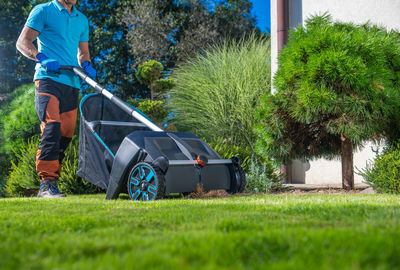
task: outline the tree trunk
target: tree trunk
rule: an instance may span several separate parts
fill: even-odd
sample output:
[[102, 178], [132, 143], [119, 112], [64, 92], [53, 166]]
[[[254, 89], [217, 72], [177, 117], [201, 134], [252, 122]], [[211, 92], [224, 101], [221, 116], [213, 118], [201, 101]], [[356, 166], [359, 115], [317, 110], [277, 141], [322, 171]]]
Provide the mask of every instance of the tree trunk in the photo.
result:
[[152, 81], [150, 81], [150, 90], [151, 96], [151, 100], [152, 102], [154, 97], [153, 88]]
[[290, 164], [281, 164], [280, 173], [284, 175], [283, 180], [283, 182], [287, 184], [291, 184], [292, 183], [291, 166]]
[[341, 152], [342, 174], [342, 188], [347, 190], [354, 189], [354, 181], [353, 160], [353, 143], [348, 139], [342, 136], [341, 139]]

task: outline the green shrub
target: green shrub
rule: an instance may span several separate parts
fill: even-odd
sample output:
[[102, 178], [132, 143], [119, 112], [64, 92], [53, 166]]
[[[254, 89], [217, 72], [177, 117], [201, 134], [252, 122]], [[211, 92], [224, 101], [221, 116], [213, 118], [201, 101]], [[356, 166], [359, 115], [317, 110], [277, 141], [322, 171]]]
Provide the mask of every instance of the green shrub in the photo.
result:
[[4, 188], [5, 188], [6, 180], [7, 178], [1, 175], [0, 176], [0, 198], [5, 197], [5, 193]]
[[366, 167], [362, 170], [358, 172], [364, 179], [366, 183], [370, 185], [375, 191], [383, 193], [391, 193], [400, 194], [400, 142], [393, 146], [385, 149], [382, 153], [378, 154], [372, 162], [368, 163]]
[[7, 111], [7, 109], [10, 103], [17, 97], [27, 92], [28, 90], [33, 88], [34, 90], [34, 84], [32, 83], [28, 83], [30, 84], [23, 85], [16, 88], [11, 92], [7, 94], [6, 98], [1, 102], [1, 111]]
[[281, 174], [277, 173], [277, 169], [272, 166], [271, 162], [261, 162], [256, 158], [252, 158], [249, 163], [248, 171], [246, 175], [247, 181], [245, 188], [245, 192], [271, 192], [282, 191], [286, 189], [283, 185], [283, 178]]
[[40, 122], [37, 116], [35, 108], [35, 91], [33, 83], [32, 85], [25, 85], [18, 88], [15, 91], [7, 100], [9, 100], [6, 104], [2, 104], [2, 109], [0, 112], [0, 131], [1, 135], [0, 142], [1, 140], [0, 152], [2, 156], [4, 155], [8, 156], [12, 155], [14, 148], [22, 142], [26, 141], [27, 139], [40, 134]]
[[137, 100], [133, 99], [129, 99], [127, 102], [135, 107], [142, 112], [147, 116], [155, 123], [161, 126], [164, 120], [168, 115], [169, 114], [168, 110], [167, 110], [164, 102], [160, 100], [156, 100], [152, 101], [148, 99], [139, 99]]
[[24, 145], [27, 140], [33, 136], [41, 134], [40, 133], [39, 121], [35, 109], [34, 102], [35, 100], [34, 85], [30, 84], [17, 88], [11, 93], [7, 97], [1, 104], [0, 117], [0, 197], [2, 192], [1, 186], [4, 185], [11, 166], [11, 161], [16, 161], [13, 150], [18, 148], [22, 145]]
[[11, 161], [11, 170], [9, 175], [7, 181], [5, 188], [5, 192], [8, 197], [18, 197], [25, 196], [34, 195], [39, 187], [40, 181], [35, 168], [36, 158], [36, 154], [39, 142], [39, 137], [34, 137], [29, 139], [27, 143], [20, 144], [18, 148], [13, 150], [16, 158], [16, 162]]
[[72, 141], [70, 145], [67, 149], [65, 153], [65, 157], [63, 161], [63, 169], [61, 173], [60, 177], [58, 181], [59, 187], [61, 191], [67, 194], [92, 194], [104, 192], [104, 190], [86, 181], [77, 175], [79, 155], [79, 140], [77, 136], [75, 136]]
[[[22, 144], [15, 150], [16, 162], [12, 161], [11, 164], [11, 169], [5, 188], [6, 195], [10, 197], [15, 197], [36, 195], [37, 191], [39, 188], [40, 181], [36, 171], [36, 153], [39, 142], [39, 137], [33, 137], [33, 138]], [[67, 194], [80, 194], [97, 193], [102, 191], [101, 189], [89, 183], [77, 176], [77, 170], [79, 153], [78, 148], [79, 144], [78, 139], [75, 135], [70, 145], [65, 153], [66, 155], [63, 164], [63, 171], [58, 182], [61, 191]]]
[[[178, 130], [192, 132], [208, 140], [217, 137], [228, 139], [235, 145], [242, 147], [248, 146], [248, 140], [252, 143], [256, 140], [253, 130], [255, 124], [254, 113], [260, 102], [260, 98], [270, 91], [270, 57], [269, 40], [257, 38], [253, 35], [238, 42], [228, 42], [218, 47], [214, 47], [205, 54], [189, 60], [175, 71], [173, 75], [176, 85], [169, 93], [168, 104], [174, 113], [171, 122], [177, 126]], [[239, 121], [243, 128], [239, 128]]]
[[163, 78], [162, 72], [164, 67], [160, 62], [153, 60], [148, 61], [139, 65], [136, 72], [136, 77], [140, 83], [147, 85], [150, 88], [151, 95], [150, 101], [154, 101], [157, 96], [162, 97], [164, 92], [171, 89], [174, 85], [173, 80], [167, 78]]

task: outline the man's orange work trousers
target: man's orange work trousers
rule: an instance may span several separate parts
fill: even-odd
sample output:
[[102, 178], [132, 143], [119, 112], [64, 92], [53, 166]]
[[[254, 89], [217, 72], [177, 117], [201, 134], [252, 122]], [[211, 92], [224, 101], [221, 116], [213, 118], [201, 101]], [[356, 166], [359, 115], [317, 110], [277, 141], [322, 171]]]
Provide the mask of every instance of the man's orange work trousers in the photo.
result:
[[35, 106], [40, 122], [41, 134], [41, 138], [36, 157], [36, 169], [41, 180], [58, 179], [61, 173], [62, 161], [64, 157], [64, 153], [70, 142], [74, 133], [76, 122], [79, 90], [70, 86], [58, 83], [50, 79], [41, 79], [35, 81]]

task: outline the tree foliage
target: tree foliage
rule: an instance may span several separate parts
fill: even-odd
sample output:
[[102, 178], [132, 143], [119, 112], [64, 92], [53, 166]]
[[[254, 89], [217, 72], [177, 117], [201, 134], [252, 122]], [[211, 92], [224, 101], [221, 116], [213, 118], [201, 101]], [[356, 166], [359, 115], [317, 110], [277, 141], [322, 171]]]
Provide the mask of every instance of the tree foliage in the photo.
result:
[[198, 54], [204, 54], [205, 50], [211, 46], [219, 43], [228, 38], [237, 40], [256, 30], [254, 18], [250, 15], [251, 5], [249, 0], [223, 1], [188, 0], [184, 1], [140, 0], [134, 2], [130, 8], [121, 10], [124, 24], [129, 30], [126, 36], [130, 46], [130, 52], [133, 57], [132, 69], [136, 69], [138, 65], [150, 59], [160, 61], [169, 71], [185, 60]]
[[[219, 0], [206, 1], [202, 0], [184, 1], [162, 0], [140, 0], [136, 1], [124, 0], [80, 0], [76, 7], [88, 17], [90, 30], [90, 51], [95, 64], [100, 82], [124, 98], [139, 96], [145, 97], [148, 92], [147, 87], [139, 83], [135, 76], [135, 71], [138, 65], [150, 59], [161, 61], [170, 70], [189, 55], [193, 55], [200, 52], [207, 46], [230, 36], [236, 38], [241, 37], [255, 28], [255, 22], [250, 13], [251, 7], [250, 1], [246, 0], [225, 1]], [[17, 86], [32, 80], [34, 63], [18, 53], [15, 47], [15, 43], [32, 7], [39, 3], [48, 2], [48, 0], [36, 0], [30, 1], [22, 0], [8, 1], [0, 1], [0, 93], [9, 93]]]
[[20, 85], [25, 84], [32, 81], [34, 62], [17, 53], [15, 46], [18, 36], [24, 25], [26, 19], [30, 11], [34, 5], [47, 1], [45, 0], [35, 0], [31, 1], [21, 0], [4, 0], [0, 2], [0, 94], [10, 92]]
[[257, 116], [263, 123], [258, 127], [258, 151], [284, 161], [299, 158], [335, 157], [342, 154], [342, 165], [352, 169], [342, 177], [351, 180], [353, 176], [352, 149], [363, 145], [364, 141], [383, 138], [388, 132], [390, 125], [395, 126], [392, 121], [398, 110], [400, 98], [400, 41], [398, 33], [370, 24], [356, 25], [349, 23], [333, 22], [328, 14], [307, 19], [306, 24], [290, 32], [289, 40], [279, 57], [279, 68], [274, 79], [277, 92], [273, 95], [266, 95]]
[[90, 35], [89, 47], [91, 56], [94, 61], [99, 81], [108, 88], [116, 91], [116, 93], [124, 97], [141, 94], [138, 90], [142, 87], [137, 81], [133, 70], [131, 64], [134, 60], [134, 56], [130, 53], [129, 49], [130, 45], [126, 38], [128, 31], [128, 27], [123, 24], [121, 14], [117, 11], [129, 8], [134, 1], [126, 0], [115, 1], [113, 0], [81, 0], [77, 8], [87, 16], [89, 21]]
[[224, 1], [220, 0], [205, 1], [201, 0], [140, 0], [136, 1], [124, 0], [117, 1], [109, 0], [81, 0], [79, 8], [90, 20], [90, 49], [95, 61], [101, 83], [116, 91], [120, 95], [125, 98], [138, 96], [147, 97], [149, 93], [148, 86], [141, 84], [134, 75], [138, 65], [150, 60], [158, 60], [169, 70], [173, 69], [179, 62], [202, 51], [206, 47], [227, 37], [239, 38], [255, 29], [255, 19], [250, 15], [251, 3], [247, 0]]
[[150, 84], [149, 85], [156, 80], [160, 78], [163, 67], [161, 63], [157, 61], [153, 60], [150, 60], [138, 66], [138, 68], [136, 72], [136, 76], [140, 83]]
[[199, 0], [174, 1], [170, 0], [166, 1], [162, 0], [140, 0], [133, 3], [131, 8], [126, 9], [122, 11], [124, 23], [130, 30], [127, 36], [131, 46], [131, 51], [135, 58], [135, 63], [141, 63], [145, 61], [149, 58], [163, 62], [169, 68], [189, 57], [192, 57], [198, 53], [203, 51], [209, 46], [227, 38], [240, 39], [243, 35], [248, 34], [255, 29], [255, 19], [251, 15], [251, 2], [246, 0], [227, 1], [215, 0], [211, 1]]
[[153, 101], [156, 93], [160, 93], [164, 92], [173, 88], [174, 84], [173, 80], [166, 78], [162, 78], [163, 65], [159, 62], [154, 60], [150, 60], [138, 66], [136, 73], [136, 77], [139, 81], [139, 82], [148, 86], [150, 90], [151, 96], [150, 100]]
[[247, 34], [255, 30], [255, 26], [256, 22], [255, 17], [251, 13], [252, 5], [251, 1], [243, 0], [229, 0], [227, 1], [215, 0], [210, 1], [214, 4], [215, 10], [215, 16], [217, 23], [217, 31], [221, 34], [226, 38], [228, 37], [232, 39], [238, 40], [242, 38], [244, 34]]
[[138, 81], [148, 86], [151, 93], [150, 99], [133, 99], [127, 100], [145, 114], [149, 116], [152, 121], [153, 121], [161, 127], [163, 127], [164, 119], [168, 116], [169, 112], [165, 105], [165, 92], [173, 88], [174, 82], [172, 79], [164, 78], [163, 69], [163, 65], [159, 62], [154, 60], [150, 60], [138, 66], [136, 74]]

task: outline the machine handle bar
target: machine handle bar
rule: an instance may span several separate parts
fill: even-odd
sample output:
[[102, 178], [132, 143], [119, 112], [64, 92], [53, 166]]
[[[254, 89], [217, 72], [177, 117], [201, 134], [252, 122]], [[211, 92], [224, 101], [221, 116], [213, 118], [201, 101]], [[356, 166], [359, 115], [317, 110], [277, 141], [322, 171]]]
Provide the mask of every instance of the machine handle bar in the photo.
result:
[[74, 66], [68, 66], [62, 65], [59, 70], [68, 70], [73, 72], [92, 87], [99, 93], [107, 98], [117, 106], [127, 113], [135, 118], [141, 122], [154, 131], [164, 131], [152, 122], [123, 101], [121, 99], [114, 95], [94, 80], [90, 78], [86, 72], [82, 68]]

